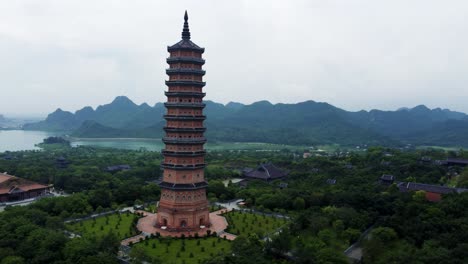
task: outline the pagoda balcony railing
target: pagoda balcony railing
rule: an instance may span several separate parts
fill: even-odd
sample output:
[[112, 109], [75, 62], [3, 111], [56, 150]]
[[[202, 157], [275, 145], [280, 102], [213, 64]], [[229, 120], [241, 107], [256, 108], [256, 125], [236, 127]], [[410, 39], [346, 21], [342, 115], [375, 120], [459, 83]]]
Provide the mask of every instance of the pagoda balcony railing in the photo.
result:
[[168, 86], [174, 85], [178, 85], [187, 86], [187, 85], [192, 86], [202, 87], [206, 85], [206, 82], [194, 80], [166, 80], [165, 83]]
[[205, 132], [206, 130], [206, 128], [204, 127], [195, 128], [183, 127], [167, 127], [167, 126], [163, 128], [166, 132]]
[[166, 91], [165, 94], [166, 96], [170, 96], [187, 97], [192, 97], [203, 98], [206, 94], [207, 93], [199, 92], [172, 92]]
[[199, 116], [191, 115], [164, 115], [163, 117], [168, 120], [205, 120], [206, 118], [206, 116], [204, 115], [197, 115]]
[[160, 183], [159, 186], [166, 189], [179, 190], [192, 190], [205, 188], [209, 185], [208, 184], [206, 181], [188, 184], [175, 183], [165, 182], [164, 181]]
[[186, 74], [205, 75], [206, 71], [201, 69], [185, 68], [167, 68], [166, 71], [167, 74], [175, 74], [179, 73]]
[[194, 151], [190, 152], [186, 151], [173, 151], [163, 150], [162, 153], [164, 155], [173, 156], [178, 157], [176, 156], [191, 157], [205, 155], [206, 153], [206, 151], [205, 150], [199, 151]]
[[183, 57], [179, 56], [181, 57], [170, 57], [166, 59], [167, 63], [185, 62], [193, 63], [197, 64], [202, 65], [205, 63], [205, 60], [201, 58], [193, 57]]
[[167, 163], [163, 163], [162, 162], [161, 167], [164, 168], [179, 170], [186, 170], [204, 168], [206, 165], [206, 163], [190, 164], [175, 164]]
[[206, 138], [205, 137], [193, 138], [188, 138], [170, 137], [163, 137], [162, 140], [164, 143], [175, 144], [203, 144], [206, 142]]
[[171, 107], [188, 108], [204, 108], [206, 105], [203, 103], [191, 103], [173, 102], [168, 102], [164, 103], [165, 107]]

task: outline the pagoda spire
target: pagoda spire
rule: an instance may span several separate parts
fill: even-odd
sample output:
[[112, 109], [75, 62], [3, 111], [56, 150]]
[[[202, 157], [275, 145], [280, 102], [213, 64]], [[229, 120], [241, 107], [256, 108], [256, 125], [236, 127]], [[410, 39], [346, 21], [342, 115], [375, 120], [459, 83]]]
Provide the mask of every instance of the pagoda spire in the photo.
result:
[[184, 20], [184, 25], [182, 33], [182, 39], [185, 40], [190, 40], [191, 37], [190, 34], [188, 22], [188, 16], [187, 11], [185, 11]]

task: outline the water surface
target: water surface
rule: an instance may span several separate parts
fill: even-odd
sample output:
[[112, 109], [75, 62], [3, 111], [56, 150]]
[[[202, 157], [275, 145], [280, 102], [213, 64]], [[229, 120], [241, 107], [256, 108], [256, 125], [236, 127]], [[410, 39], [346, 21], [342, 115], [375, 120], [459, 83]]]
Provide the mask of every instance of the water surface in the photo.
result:
[[41, 149], [34, 145], [41, 143], [43, 140], [45, 138], [56, 135], [55, 133], [46, 132], [42, 131], [35, 131], [13, 130], [0, 130], [0, 152], [9, 151], [34, 150]]
[[[164, 146], [163, 142], [159, 139], [124, 138], [69, 138], [73, 147], [80, 146], [88, 146], [105, 147], [122, 149], [137, 150], [160, 151]], [[0, 130], [0, 152], [9, 151], [34, 150], [40, 149], [36, 145], [44, 141], [42, 139], [52, 136], [61, 136], [63, 133], [58, 133], [39, 131], [9, 130]], [[284, 149], [300, 150], [306, 148], [305, 146], [293, 146], [278, 144], [247, 142], [209, 142], [204, 146], [209, 150], [245, 150], [268, 151], [278, 151]]]

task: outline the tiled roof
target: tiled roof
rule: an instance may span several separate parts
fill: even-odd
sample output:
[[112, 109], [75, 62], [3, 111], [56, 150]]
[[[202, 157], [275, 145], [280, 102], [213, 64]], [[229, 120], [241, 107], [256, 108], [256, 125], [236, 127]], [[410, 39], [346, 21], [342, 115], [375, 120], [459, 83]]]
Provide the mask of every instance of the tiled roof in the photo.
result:
[[109, 166], [105, 169], [110, 172], [115, 171], [126, 170], [130, 170], [132, 166], [124, 164], [123, 165], [119, 165]]
[[259, 165], [256, 169], [248, 172], [244, 174], [246, 176], [245, 177], [261, 179], [267, 180], [271, 179], [275, 179], [283, 177], [284, 177], [288, 174], [286, 172], [278, 168], [269, 162], [268, 164], [263, 164]]
[[190, 40], [186, 40], [182, 39], [177, 43], [173, 45], [168, 47], [169, 52], [170, 51], [172, 50], [183, 49], [188, 49], [195, 50], [204, 51], [204, 48], [199, 47], [198, 45], [194, 43]]
[[405, 192], [408, 191], [418, 191], [422, 190], [423, 191], [442, 194], [455, 193], [467, 192], [468, 190], [468, 189], [458, 188], [446, 187], [448, 186], [435, 185], [419, 183], [407, 182], [400, 182], [398, 186], [400, 190]]
[[25, 179], [10, 175], [2, 173], [0, 173], [0, 194], [5, 194], [13, 192], [21, 192], [21, 191], [25, 192], [37, 189], [41, 189], [48, 188], [48, 186], [36, 183]]
[[393, 175], [385, 174], [381, 176], [380, 179], [382, 180], [389, 181], [393, 181], [395, 177]]
[[337, 180], [336, 182], [336, 179], [328, 179], [327, 178], [326, 183], [332, 185], [336, 184]]
[[452, 158], [448, 158], [446, 162], [448, 163], [452, 163], [459, 164], [468, 165], [468, 160], [466, 159], [460, 159]]
[[0, 173], [0, 184], [6, 181], [11, 178], [11, 176], [3, 173]]

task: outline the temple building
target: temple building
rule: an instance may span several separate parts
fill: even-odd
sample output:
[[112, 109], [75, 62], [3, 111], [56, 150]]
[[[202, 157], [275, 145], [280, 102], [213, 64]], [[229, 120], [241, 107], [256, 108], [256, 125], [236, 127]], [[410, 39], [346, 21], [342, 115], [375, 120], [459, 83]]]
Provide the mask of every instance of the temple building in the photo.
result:
[[27, 199], [34, 198], [45, 195], [50, 191], [51, 186], [44, 185], [36, 183], [32, 181], [22, 178], [10, 175], [6, 173], [0, 173], [0, 202], [10, 202], [19, 201]]
[[459, 193], [468, 192], [468, 189], [464, 188], [456, 188], [438, 185], [420, 183], [408, 182], [399, 182], [397, 186], [401, 192], [424, 191], [426, 200], [433, 202], [437, 202], [442, 200], [442, 195], [453, 193]]
[[187, 12], [185, 12], [182, 40], [167, 49], [170, 55], [167, 61], [169, 67], [166, 72], [170, 79], [166, 83], [168, 90], [165, 94], [167, 98], [165, 105], [167, 112], [165, 116], [166, 122], [164, 129], [166, 134], [163, 140], [165, 147], [162, 152], [164, 160], [161, 166], [163, 170], [162, 180], [160, 184], [161, 194], [155, 227], [170, 231], [194, 231], [210, 226], [209, 213], [209, 205], [206, 195], [207, 183], [204, 176], [205, 158], [204, 144], [206, 140], [204, 136], [205, 127], [203, 123], [205, 119], [203, 112], [204, 107], [203, 98], [205, 94], [202, 90], [205, 85], [203, 78], [205, 72], [202, 68], [205, 62], [202, 56], [204, 49], [192, 42], [189, 29]]
[[260, 164], [256, 169], [244, 170], [243, 175], [245, 178], [250, 179], [262, 180], [267, 181], [271, 181], [279, 179], [282, 179], [288, 175], [289, 174], [285, 171], [276, 167], [276, 166], [271, 163], [267, 163], [263, 164]]

